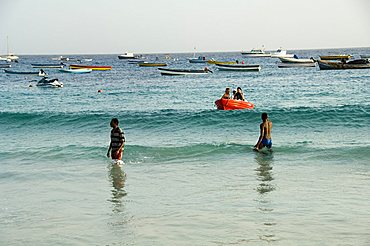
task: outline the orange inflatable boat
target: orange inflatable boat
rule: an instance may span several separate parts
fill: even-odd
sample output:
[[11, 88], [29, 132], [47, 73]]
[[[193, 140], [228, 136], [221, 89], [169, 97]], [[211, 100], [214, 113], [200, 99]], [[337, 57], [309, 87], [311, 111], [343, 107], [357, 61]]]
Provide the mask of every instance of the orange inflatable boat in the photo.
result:
[[214, 102], [216, 103], [217, 109], [222, 110], [235, 110], [248, 109], [252, 109], [254, 108], [254, 104], [250, 102], [238, 100], [228, 99], [220, 99]]

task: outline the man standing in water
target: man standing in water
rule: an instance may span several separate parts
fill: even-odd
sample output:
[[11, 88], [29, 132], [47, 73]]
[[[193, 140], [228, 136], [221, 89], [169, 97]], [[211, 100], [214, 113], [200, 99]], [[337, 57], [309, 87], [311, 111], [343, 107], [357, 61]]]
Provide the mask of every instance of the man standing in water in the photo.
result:
[[111, 158], [114, 159], [121, 160], [122, 158], [122, 154], [124, 149], [124, 145], [125, 139], [123, 131], [118, 127], [119, 122], [117, 118], [113, 118], [110, 123], [110, 125], [113, 129], [111, 131], [111, 140], [107, 154], [107, 157], [110, 157], [110, 151], [111, 153]]
[[263, 148], [264, 147], [271, 149], [272, 145], [271, 134], [272, 127], [272, 123], [268, 118], [268, 117], [267, 113], [262, 113], [261, 117], [262, 121], [262, 122], [260, 125], [260, 135], [258, 141], [254, 147], [255, 150], [257, 151]]

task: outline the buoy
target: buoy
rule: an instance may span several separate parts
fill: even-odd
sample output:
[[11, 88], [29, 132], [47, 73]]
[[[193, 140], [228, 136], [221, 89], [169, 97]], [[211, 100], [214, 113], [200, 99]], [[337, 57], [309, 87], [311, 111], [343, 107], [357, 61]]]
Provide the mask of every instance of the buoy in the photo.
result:
[[103, 91], [100, 89], [99, 88], [98, 93], [101, 93]]

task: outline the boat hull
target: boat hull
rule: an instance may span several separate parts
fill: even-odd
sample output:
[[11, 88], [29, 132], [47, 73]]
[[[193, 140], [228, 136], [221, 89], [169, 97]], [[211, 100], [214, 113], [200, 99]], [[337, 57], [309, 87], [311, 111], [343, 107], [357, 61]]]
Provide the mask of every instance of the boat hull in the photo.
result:
[[227, 64], [238, 64], [234, 61], [222, 61], [208, 60], [207, 62], [210, 64], [222, 64], [220, 65]]
[[113, 68], [110, 66], [98, 66], [84, 65], [80, 65], [72, 64], [68, 67], [71, 69], [80, 69], [84, 68], [85, 69], [89, 69], [99, 71], [103, 71], [110, 70]]
[[30, 65], [34, 68], [62, 68], [65, 66], [62, 64], [32, 64]]
[[39, 71], [35, 72], [31, 71], [33, 72], [29, 71], [15, 71], [4, 69], [4, 72], [10, 74], [25, 75], [38, 75], [39, 73]]
[[302, 68], [310, 67], [314, 67], [317, 65], [313, 62], [309, 63], [279, 63], [278, 66], [280, 68], [297, 68], [304, 67]]
[[279, 58], [281, 62], [286, 63], [314, 63], [314, 60], [312, 59], [302, 59], [298, 58], [282, 57], [277, 57]]
[[228, 99], [220, 99], [215, 101], [216, 106], [218, 110], [237, 110], [248, 109], [252, 109], [254, 108], [254, 104], [250, 102], [238, 100]]
[[340, 60], [345, 59], [347, 60], [351, 58], [351, 55], [329, 55], [327, 56], [320, 56], [320, 59], [323, 60]]
[[11, 64], [0, 64], [0, 68], [11, 68]]
[[354, 69], [370, 69], [370, 63], [362, 64], [352, 64], [337, 62], [321, 61], [317, 61], [319, 66], [320, 70], [335, 70]]
[[142, 62], [144, 63], [139, 63], [137, 64], [141, 67], [164, 67], [168, 65], [165, 63], [148, 63]]
[[187, 75], [204, 75], [208, 74], [208, 71], [201, 70], [197, 70], [179, 69], [170, 69], [158, 68], [162, 75], [172, 76]]
[[61, 69], [58, 71], [65, 73], [70, 73], [79, 74], [88, 73], [92, 72], [92, 69], [86, 68], [83, 68], [79, 69]]
[[218, 70], [223, 71], [227, 71], [244, 72], [249, 72], [253, 71], [257, 72], [261, 70], [261, 66], [259, 65], [255, 65], [237, 64], [216, 64]]

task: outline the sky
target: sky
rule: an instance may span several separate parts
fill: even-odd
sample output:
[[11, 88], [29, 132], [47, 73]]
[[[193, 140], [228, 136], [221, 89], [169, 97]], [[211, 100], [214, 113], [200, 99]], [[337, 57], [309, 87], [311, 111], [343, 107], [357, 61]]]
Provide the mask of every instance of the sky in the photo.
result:
[[370, 47], [370, 0], [154, 0], [0, 0], [0, 54], [7, 53], [7, 36], [10, 52], [17, 54], [118, 54], [126, 52], [145, 53], [168, 53], [193, 52], [195, 47], [198, 52], [237, 51], [248, 50], [264, 46], [267, 50], [275, 50], [281, 47], [288, 49], [347, 48], [354, 47]]

